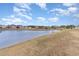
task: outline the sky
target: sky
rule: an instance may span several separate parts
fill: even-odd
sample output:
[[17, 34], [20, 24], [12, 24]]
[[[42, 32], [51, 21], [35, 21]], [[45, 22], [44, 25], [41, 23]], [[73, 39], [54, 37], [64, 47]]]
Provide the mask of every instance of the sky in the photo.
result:
[[45, 26], [60, 25], [71, 25], [71, 24], [75, 25], [79, 25], [79, 4], [77, 3], [0, 3], [0, 25], [9, 25], [13, 24], [18, 25], [27, 25], [25, 26], [30, 25], [41, 25]]

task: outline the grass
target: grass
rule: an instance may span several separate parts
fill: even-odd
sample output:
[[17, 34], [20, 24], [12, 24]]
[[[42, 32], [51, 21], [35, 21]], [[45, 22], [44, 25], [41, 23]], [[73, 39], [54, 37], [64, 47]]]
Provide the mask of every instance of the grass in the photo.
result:
[[75, 30], [71, 29], [73, 30], [63, 30], [59, 32], [52, 34], [48, 34], [50, 35], [43, 36], [36, 38], [35, 38], [32, 40], [27, 41], [13, 46], [7, 48], [1, 49], [0, 50], [0, 55], [8, 55], [11, 56], [9, 55], [13, 56], [11, 55], [16, 56], [21, 56], [19, 55], [24, 56], [59, 56], [74, 55], [79, 55], [79, 38], [78, 33], [79, 35], [79, 30]]

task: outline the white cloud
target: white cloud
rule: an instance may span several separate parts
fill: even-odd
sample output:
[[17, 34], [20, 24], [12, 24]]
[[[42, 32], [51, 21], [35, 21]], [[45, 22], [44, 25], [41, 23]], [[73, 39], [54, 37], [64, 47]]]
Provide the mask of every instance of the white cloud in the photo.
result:
[[29, 11], [31, 10], [29, 5], [27, 4], [22, 4], [18, 3], [20, 4], [15, 4], [14, 8], [13, 6], [13, 12], [15, 12], [11, 15], [6, 17], [7, 18], [2, 18], [1, 21], [6, 22], [4, 23], [10, 25], [13, 24], [17, 25], [20, 24], [26, 24], [28, 20], [32, 20], [32, 16], [31, 18], [32, 13]]
[[19, 8], [14, 6], [13, 9], [13, 11], [17, 13], [22, 12], [26, 12], [26, 10], [24, 9]]
[[27, 15], [21, 15], [23, 16], [28, 20], [32, 20], [32, 17]]
[[32, 20], [32, 17], [28, 15], [21, 12], [20, 12], [16, 14], [18, 15], [16, 16], [19, 16], [21, 18], [25, 18], [27, 20]]
[[19, 18], [13, 18], [15, 19], [11, 22], [18, 23], [25, 22]]
[[[32, 14], [32, 13], [27, 11], [27, 9], [20, 8], [16, 6], [14, 6], [13, 11], [14, 11], [14, 15], [17, 16], [19, 16], [21, 19], [21, 17], [26, 19], [27, 20], [32, 20], [32, 16], [31, 18]], [[19, 6], [20, 6], [20, 5], [19, 4]]]
[[16, 7], [24, 8], [28, 10], [31, 10], [30, 5], [32, 4], [26, 3], [18, 3], [14, 5], [18, 6]]
[[73, 17], [78, 19], [79, 21], [79, 14], [74, 14]]
[[49, 13], [52, 13], [58, 15], [65, 15], [65, 16], [69, 15], [73, 13], [75, 13], [79, 10], [78, 9], [77, 7], [68, 7], [67, 9], [57, 8], [50, 10]]
[[77, 11], [79, 9], [76, 7], [70, 7], [69, 6], [68, 11], [72, 12], [72, 13]]
[[42, 9], [46, 10], [47, 8], [46, 7], [46, 3], [36, 3], [36, 5], [37, 5]]
[[50, 13], [54, 13], [58, 15], [68, 15], [69, 13], [69, 11], [64, 9], [58, 8], [50, 10]]
[[53, 17], [55, 18], [49, 18], [48, 20], [51, 22], [55, 22], [59, 21], [59, 18], [57, 17]]
[[11, 25], [12, 24], [16, 24], [16, 25], [24, 23], [27, 23], [27, 21], [25, 21], [19, 18], [3, 18], [1, 19], [4, 23], [5, 21], [5, 24]]
[[37, 17], [37, 20], [40, 21], [44, 21], [47, 20], [43, 17]]
[[14, 15], [9, 15], [11, 16], [7, 16], [13, 18], [16, 16]]
[[63, 3], [63, 6], [72, 7], [70, 6], [75, 6], [77, 4], [71, 3]]

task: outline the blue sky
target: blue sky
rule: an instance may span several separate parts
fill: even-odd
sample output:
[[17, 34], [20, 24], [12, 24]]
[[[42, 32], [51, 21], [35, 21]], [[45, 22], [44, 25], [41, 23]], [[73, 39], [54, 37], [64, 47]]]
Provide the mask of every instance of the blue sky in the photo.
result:
[[0, 24], [3, 25], [9, 25], [13, 24], [18, 25], [43, 25], [47, 26], [56, 25], [66, 25], [73, 24], [78, 25], [79, 23], [79, 4], [75, 3], [77, 4], [72, 3], [74, 4], [68, 3], [0, 3]]

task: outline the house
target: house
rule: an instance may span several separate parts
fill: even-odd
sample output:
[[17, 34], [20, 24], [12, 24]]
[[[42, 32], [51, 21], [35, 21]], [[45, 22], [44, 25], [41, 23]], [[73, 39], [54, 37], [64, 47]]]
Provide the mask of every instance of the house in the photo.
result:
[[79, 29], [79, 26], [76, 26], [75, 29]]
[[0, 25], [0, 28], [2, 28], [2, 25]]

